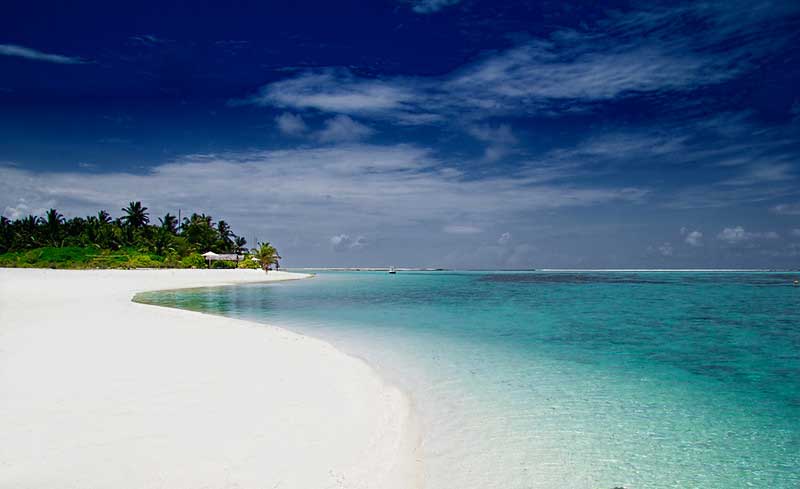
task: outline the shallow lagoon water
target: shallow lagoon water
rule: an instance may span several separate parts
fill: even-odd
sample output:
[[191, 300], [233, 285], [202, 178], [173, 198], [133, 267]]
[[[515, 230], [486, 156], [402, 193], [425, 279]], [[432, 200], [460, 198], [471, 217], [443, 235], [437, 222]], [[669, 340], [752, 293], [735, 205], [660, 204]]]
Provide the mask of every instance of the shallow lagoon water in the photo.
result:
[[421, 448], [428, 488], [669, 488], [800, 487], [800, 288], [790, 285], [796, 274], [774, 273], [611, 272], [401, 272], [395, 275], [377, 272], [325, 272], [312, 279], [280, 284], [250, 285], [141, 294], [137, 300], [270, 323], [327, 340], [345, 352], [365, 359], [390, 381], [410, 392], [424, 432]]

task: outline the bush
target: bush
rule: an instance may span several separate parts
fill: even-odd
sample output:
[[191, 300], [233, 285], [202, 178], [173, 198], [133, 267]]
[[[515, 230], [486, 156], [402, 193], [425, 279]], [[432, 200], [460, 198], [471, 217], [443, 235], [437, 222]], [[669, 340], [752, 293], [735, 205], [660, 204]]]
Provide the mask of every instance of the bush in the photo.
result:
[[86, 264], [94, 257], [99, 254], [97, 250], [93, 248], [77, 247], [64, 247], [60, 248], [50, 247], [46, 247], [34, 251], [39, 251], [38, 260], [46, 262], [52, 265]]
[[[179, 253], [172, 251], [163, 256], [130, 247], [117, 249], [113, 251], [108, 249], [101, 250], [96, 247], [47, 247], [15, 252], [0, 253], [0, 267], [86, 269], [90, 268], [109, 269], [150, 268], [196, 268], [200, 269], [208, 267], [206, 261], [199, 253], [193, 253], [183, 256]], [[248, 255], [238, 263], [231, 261], [212, 261], [212, 268], [219, 269], [260, 269], [260, 263], [251, 259], [253, 255]]]
[[128, 268], [161, 268], [162, 262], [155, 259], [149, 255], [136, 255], [138, 256], [133, 256], [128, 260], [127, 265]]
[[180, 268], [206, 268], [206, 262], [204, 258], [199, 254], [194, 253], [187, 256], [180, 260]]
[[25, 252], [18, 257], [18, 262], [23, 266], [27, 265], [29, 266], [37, 264], [41, 259], [42, 249], [36, 249]]
[[44, 247], [23, 252], [7, 253], [0, 256], [0, 265], [7, 267], [24, 267], [28, 268], [32, 267], [51, 268], [88, 268], [93, 259], [99, 255], [98, 249], [90, 247], [65, 247], [61, 248], [51, 247]]
[[16, 252], [8, 252], [0, 255], [0, 267], [21, 267], [22, 265], [20, 262], [20, 253]]
[[245, 256], [244, 260], [239, 263], [238, 268], [245, 269], [260, 269], [261, 267], [259, 262], [252, 260], [250, 256]]
[[173, 252], [169, 252], [164, 259], [163, 266], [167, 268], [179, 268], [181, 265], [181, 260], [177, 253]]
[[130, 255], [123, 250], [112, 251], [108, 250], [104, 250], [100, 255], [93, 258], [87, 265], [88, 268], [100, 268], [104, 269], [129, 268], [128, 263]]
[[193, 245], [188, 242], [185, 237], [179, 236], [172, 236], [172, 247], [175, 251], [178, 256], [185, 257], [194, 252]]

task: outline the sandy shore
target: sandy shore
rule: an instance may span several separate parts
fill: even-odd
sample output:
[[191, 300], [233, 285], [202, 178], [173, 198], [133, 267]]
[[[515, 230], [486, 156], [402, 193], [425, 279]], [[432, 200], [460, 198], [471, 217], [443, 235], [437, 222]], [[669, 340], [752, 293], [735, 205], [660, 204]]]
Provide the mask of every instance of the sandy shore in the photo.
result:
[[411, 488], [419, 484], [416, 442], [408, 400], [398, 389], [387, 385], [364, 363], [340, 352], [324, 342], [276, 328], [202, 314], [131, 303], [132, 296], [139, 291], [298, 278], [304, 275], [246, 270], [74, 271], [0, 269], [0, 488], [120, 489], [263, 488]]

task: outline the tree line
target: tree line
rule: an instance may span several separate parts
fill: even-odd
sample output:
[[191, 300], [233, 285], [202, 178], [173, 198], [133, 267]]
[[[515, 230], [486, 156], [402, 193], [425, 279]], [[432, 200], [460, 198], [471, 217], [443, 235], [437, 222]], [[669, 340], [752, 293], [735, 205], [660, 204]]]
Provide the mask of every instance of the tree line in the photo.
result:
[[[147, 207], [136, 201], [121, 209], [122, 215], [114, 218], [105, 210], [99, 211], [96, 215], [66, 219], [57, 209], [49, 209], [43, 217], [31, 215], [13, 220], [0, 216], [0, 254], [21, 253], [44, 248], [91, 248], [108, 252], [124, 250], [147, 254], [157, 261], [159, 257], [167, 259], [165, 266], [191, 263], [197, 265], [205, 263], [197, 260], [199, 253], [210, 251], [222, 254], [245, 254], [249, 252], [246, 239], [234, 233], [229, 224], [225, 220], [214, 221], [211, 215], [193, 213], [180, 221], [175, 215], [168, 213], [158, 219], [157, 223], [151, 222]], [[277, 262], [278, 252], [268, 243], [264, 243], [252, 251], [252, 255], [260, 258], [265, 267]]]

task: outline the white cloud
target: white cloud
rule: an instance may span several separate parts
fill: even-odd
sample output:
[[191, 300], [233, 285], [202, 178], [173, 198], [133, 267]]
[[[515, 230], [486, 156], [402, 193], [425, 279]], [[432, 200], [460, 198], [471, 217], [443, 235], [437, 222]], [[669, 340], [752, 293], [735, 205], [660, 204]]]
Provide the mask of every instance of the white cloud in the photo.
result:
[[453, 225], [447, 225], [443, 227], [443, 232], [451, 234], [477, 234], [483, 231], [478, 227], [470, 225], [461, 225], [455, 224]]
[[426, 14], [437, 12], [445, 8], [446, 7], [458, 4], [462, 0], [412, 0], [413, 5], [412, 10], [417, 13]]
[[495, 161], [505, 156], [510, 153], [518, 142], [518, 140], [512, 131], [510, 125], [506, 124], [501, 124], [495, 127], [488, 125], [472, 126], [468, 128], [468, 133], [478, 140], [483, 142], [488, 143], [484, 156], [487, 161]]
[[5, 207], [2, 215], [7, 217], [12, 220], [23, 218], [29, 215], [41, 216], [56, 203], [52, 200], [47, 200], [36, 203], [39, 205], [32, 205], [28, 203], [27, 199], [23, 198], [19, 198], [16, 203]]
[[511, 240], [512, 236], [510, 232], [504, 232], [498, 239], [497, 241], [499, 245], [503, 246], [508, 244]]
[[323, 129], [318, 132], [316, 136], [320, 142], [332, 142], [355, 141], [365, 139], [373, 134], [374, 130], [365, 125], [355, 121], [347, 115], [338, 115], [325, 122]]
[[741, 226], [738, 226], [730, 228], [724, 228], [717, 237], [721, 240], [732, 244], [761, 239], [765, 239], [770, 240], [779, 238], [779, 235], [775, 231], [761, 232], [748, 232]]
[[[590, 169], [595, 176], [599, 170], [619, 175], [629, 168], [639, 168], [643, 162], [681, 173], [678, 164], [702, 169], [664, 193], [665, 206], [684, 209], [704, 207], [721, 207], [769, 201], [796, 195], [796, 150], [790, 127], [772, 127], [768, 129], [756, 122], [748, 112], [722, 114], [714, 118], [676, 124], [666, 127], [658, 125], [625, 132], [614, 130], [593, 135], [568, 148], [553, 149], [544, 156], [551, 166], [567, 171], [569, 177], [582, 176]], [[791, 204], [772, 208], [772, 212], [792, 212]], [[800, 204], [796, 210], [800, 215]]]
[[738, 226], [733, 228], [724, 228], [722, 232], [721, 231], [717, 238], [730, 243], [734, 243], [746, 240], [748, 237], [743, 227]]
[[722, 186], [711, 184], [701, 184], [697, 185], [691, 185], [675, 192], [670, 195], [670, 201], [666, 203], [667, 207], [678, 209], [715, 208], [736, 205], [758, 203], [793, 194], [796, 190], [790, 185], [760, 185], [739, 188]]
[[470, 127], [468, 131], [472, 136], [481, 141], [490, 143], [505, 144], [516, 144], [518, 141], [508, 124], [502, 124], [497, 126], [483, 125]]
[[383, 81], [356, 78], [349, 71], [342, 69], [330, 69], [303, 73], [295, 77], [265, 85], [256, 95], [245, 100], [231, 102], [235, 105], [251, 103], [257, 105], [302, 109], [314, 109], [328, 112], [352, 114], [373, 114], [404, 109], [415, 97], [414, 92], [398, 83], [387, 83]]
[[800, 229], [794, 229], [791, 231], [791, 235], [795, 237], [800, 237]]
[[360, 236], [352, 237], [347, 234], [340, 234], [330, 238], [330, 244], [335, 251], [343, 251], [360, 249], [367, 245], [364, 236]]
[[550, 42], [533, 42], [514, 48], [465, 70], [446, 84], [446, 90], [479, 94], [485, 99], [508, 105], [514, 102], [526, 104], [533, 100], [600, 100], [611, 99], [626, 93], [666, 90], [686, 90], [702, 84], [713, 84], [731, 77], [732, 69], [717, 65], [713, 58], [693, 57], [683, 58], [656, 45], [620, 46], [610, 49], [596, 50], [590, 43], [598, 41], [586, 38], [586, 44], [577, 48]]
[[689, 245], [697, 247], [702, 245], [702, 240], [703, 236], [702, 232], [696, 230], [687, 233], [684, 241]]
[[62, 64], [82, 64], [88, 62], [78, 57], [72, 57], [56, 54], [46, 53], [30, 48], [18, 45], [4, 44], [0, 44], [0, 55], [15, 57], [19, 57], [32, 60]]
[[[304, 243], [321, 243], [348, 230], [367, 229], [376, 235], [376, 243], [388, 236], [395, 242], [408, 236], [447, 237], [449, 233], [468, 232], [521, 219], [530, 219], [530, 213], [560, 208], [638, 202], [646, 192], [641, 189], [599, 185], [552, 185], [531, 180], [521, 170], [500, 176], [468, 177], [434, 156], [427, 149], [411, 145], [348, 144], [337, 146], [232, 153], [187, 155], [154, 167], [143, 173], [103, 172], [35, 172], [18, 167], [0, 166], [0, 210], [8, 208], [6, 214], [23, 212], [19, 205], [22, 198], [28, 208], [36, 210], [53, 206], [68, 216], [95, 214], [98, 209], [108, 209], [114, 215], [130, 200], [141, 200], [155, 216], [170, 212], [176, 215], [178, 209], [197, 211], [223, 218], [252, 243], [255, 237], [275, 241], [274, 236], [301, 236]], [[359, 243], [356, 232], [347, 233]], [[363, 249], [377, 248], [371, 244]]]
[[756, 163], [749, 166], [745, 172], [738, 176], [720, 183], [727, 185], [742, 186], [787, 181], [794, 178], [793, 171], [793, 165], [788, 163]]
[[148, 47], [153, 47], [164, 44], [168, 41], [152, 34], [143, 34], [141, 35], [132, 36], [128, 39], [134, 43], [140, 45]]
[[283, 134], [294, 136], [298, 136], [307, 132], [308, 128], [303, 119], [300, 115], [299, 115], [286, 112], [276, 116], [275, 121], [278, 128]]
[[791, 203], [789, 204], [780, 204], [775, 206], [771, 208], [771, 211], [776, 214], [785, 215], [800, 215], [800, 203]]
[[673, 254], [673, 248], [671, 244], [669, 243], [663, 243], [657, 247], [658, 252], [662, 255], [665, 256], [672, 256]]
[[[255, 95], [232, 104], [251, 104], [303, 110], [312, 109], [329, 112], [383, 118], [402, 124], [428, 124], [451, 120], [454, 114], [468, 121], [508, 114], [571, 112], [586, 110], [598, 101], [642, 95], [691, 90], [727, 81], [754, 67], [751, 60], [759, 54], [768, 52], [787, 40], [781, 32], [764, 29], [760, 23], [785, 14], [780, 8], [763, 8], [757, 14], [733, 15], [726, 9], [692, 3], [680, 6], [658, 7], [613, 13], [609, 17], [578, 30], [559, 30], [546, 37], [528, 40], [508, 49], [484, 55], [463, 67], [443, 76], [402, 76], [375, 78], [357, 76], [346, 68], [320, 69], [301, 72], [290, 78], [265, 85]], [[417, 11], [430, 12], [449, 4], [454, 0], [423, 0], [414, 4]], [[770, 177], [769, 172], [780, 170], [764, 169], [758, 177]], [[731, 44], [731, 36], [744, 41]]]
[[312, 133], [302, 117], [298, 114], [294, 114], [286, 112], [279, 115], [275, 118], [276, 124], [279, 130], [284, 134], [296, 137], [306, 135], [324, 143], [339, 142], [356, 141], [364, 139], [372, 135], [375, 131], [369, 127], [354, 120], [350, 117], [346, 115], [338, 115], [329, 119], [324, 122], [322, 129]]

